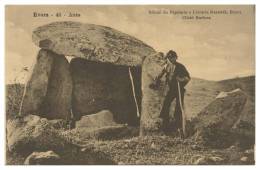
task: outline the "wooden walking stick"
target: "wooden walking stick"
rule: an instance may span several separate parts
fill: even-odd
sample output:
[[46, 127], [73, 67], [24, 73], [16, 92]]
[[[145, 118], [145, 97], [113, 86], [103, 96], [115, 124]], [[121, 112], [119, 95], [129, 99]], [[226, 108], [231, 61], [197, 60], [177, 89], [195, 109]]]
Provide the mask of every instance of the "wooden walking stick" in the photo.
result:
[[136, 107], [137, 111], [137, 117], [139, 118], [140, 117], [140, 113], [137, 101], [135, 93], [135, 89], [134, 85], [133, 78], [131, 71], [131, 69], [129, 66], [129, 75], [131, 82], [133, 95]]
[[181, 97], [180, 86], [179, 81], [177, 81], [178, 90], [178, 94], [179, 98], [178, 96], [179, 101], [180, 109], [181, 107], [182, 117], [182, 126], [183, 136], [186, 137], [186, 117], [184, 109], [182, 103], [183, 105]]

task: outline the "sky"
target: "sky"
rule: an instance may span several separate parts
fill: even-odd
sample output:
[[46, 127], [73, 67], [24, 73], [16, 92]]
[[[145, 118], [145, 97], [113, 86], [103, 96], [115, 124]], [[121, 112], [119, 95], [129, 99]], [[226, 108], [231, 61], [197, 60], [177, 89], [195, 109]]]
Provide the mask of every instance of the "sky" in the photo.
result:
[[[111, 27], [135, 37], [153, 47], [156, 51], [165, 53], [169, 50], [175, 50], [179, 56], [178, 60], [186, 66], [192, 77], [195, 77], [210, 80], [220, 80], [250, 75], [255, 75], [255, 6], [240, 6], [221, 6], [217, 5], [209, 6], [174, 5], [162, 6], [83, 6], [41, 6], [6, 6], [5, 47], [6, 83], [20, 82], [24, 83], [29, 74], [23, 68], [31, 69], [36, 59], [37, 53], [39, 49], [32, 41], [32, 32], [36, 27], [56, 21], [79, 21], [83, 23], [91, 23]], [[67, 13], [79, 13], [81, 17], [55, 17], [55, 13], [69, 14]], [[44, 17], [33, 17], [33, 12], [42, 13], [54, 14], [54, 16]], [[198, 16], [211, 17], [211, 19], [183, 19], [183, 16]], [[180, 12], [196, 12], [196, 14], [180, 14]], [[235, 14], [229, 14], [230, 10], [238, 12]], [[227, 15], [220, 12], [224, 10], [228, 11]], [[157, 11], [157, 14], [153, 13], [150, 11]], [[214, 12], [209, 14], [210, 10]]]

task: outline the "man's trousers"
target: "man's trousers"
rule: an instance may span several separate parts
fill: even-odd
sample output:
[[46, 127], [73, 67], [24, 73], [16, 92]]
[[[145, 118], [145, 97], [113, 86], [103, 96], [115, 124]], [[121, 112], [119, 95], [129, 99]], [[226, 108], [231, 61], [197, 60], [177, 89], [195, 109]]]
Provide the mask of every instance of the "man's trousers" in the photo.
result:
[[[175, 127], [178, 129], [182, 129], [182, 112], [180, 103], [179, 98], [179, 94], [177, 86], [176, 88], [170, 88], [164, 100], [162, 109], [160, 114], [160, 118], [164, 119], [163, 120], [163, 129], [167, 131], [169, 123], [169, 118], [170, 120], [169, 113], [171, 108], [170, 108], [172, 103], [174, 99], [176, 99], [176, 103], [174, 115], [175, 123], [174, 127]], [[182, 107], [184, 106], [184, 94], [185, 90], [182, 88], [180, 88], [181, 99]]]

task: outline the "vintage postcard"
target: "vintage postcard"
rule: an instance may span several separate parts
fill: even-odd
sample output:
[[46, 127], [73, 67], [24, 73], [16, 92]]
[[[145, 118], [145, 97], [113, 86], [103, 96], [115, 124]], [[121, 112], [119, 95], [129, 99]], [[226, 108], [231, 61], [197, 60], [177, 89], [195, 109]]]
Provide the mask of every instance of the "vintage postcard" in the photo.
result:
[[249, 5], [5, 5], [5, 69], [6, 103], [6, 165], [12, 165], [255, 165], [255, 5]]

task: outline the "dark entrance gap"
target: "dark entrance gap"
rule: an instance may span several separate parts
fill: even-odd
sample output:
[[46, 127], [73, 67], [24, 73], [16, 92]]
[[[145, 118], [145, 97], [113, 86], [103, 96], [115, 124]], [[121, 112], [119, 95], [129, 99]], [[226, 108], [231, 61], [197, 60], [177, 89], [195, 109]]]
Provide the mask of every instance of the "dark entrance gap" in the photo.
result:
[[[90, 61], [80, 58], [73, 58], [70, 63], [70, 69], [72, 77], [73, 82], [72, 103], [72, 111], [75, 119], [78, 120], [84, 115], [93, 114], [105, 109], [109, 110], [114, 114], [114, 118], [117, 123], [127, 123], [130, 125], [139, 125], [139, 119], [137, 116], [137, 112], [135, 103], [130, 79], [129, 74], [128, 66], [122, 66], [116, 65], [109, 63], [105, 63]], [[141, 67], [131, 67], [131, 70], [133, 77], [136, 94], [137, 101], [140, 111], [141, 109], [141, 100], [142, 96], [141, 83]]]

